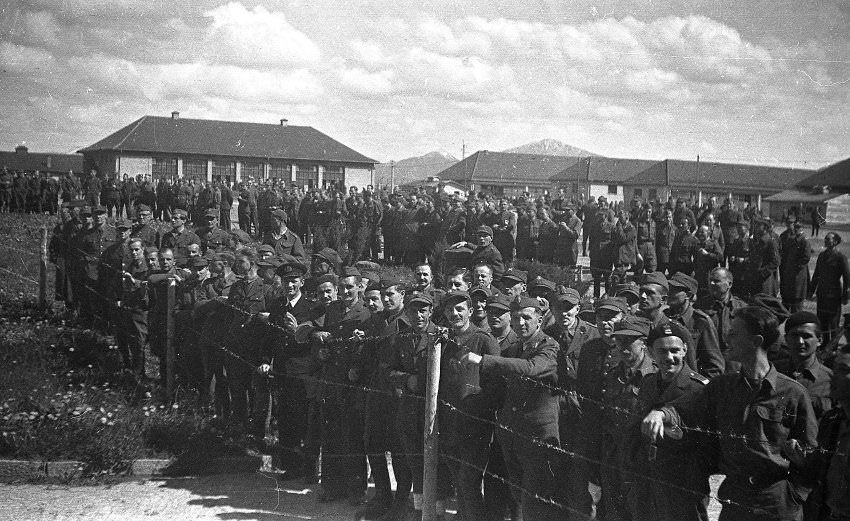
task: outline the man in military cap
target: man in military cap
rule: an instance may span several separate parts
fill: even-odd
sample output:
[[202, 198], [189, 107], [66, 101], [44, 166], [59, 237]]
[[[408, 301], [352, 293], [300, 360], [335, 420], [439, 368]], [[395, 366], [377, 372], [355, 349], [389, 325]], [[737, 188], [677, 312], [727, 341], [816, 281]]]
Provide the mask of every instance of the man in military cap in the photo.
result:
[[206, 227], [200, 230], [199, 234], [201, 241], [201, 245], [205, 253], [209, 251], [219, 252], [227, 248], [231, 247], [231, 238], [230, 234], [219, 227], [218, 224], [219, 212], [214, 209], [209, 209], [205, 214]]
[[274, 248], [270, 245], [266, 244], [262, 244], [257, 247], [257, 253], [260, 260], [266, 260], [271, 258], [275, 256]]
[[812, 401], [813, 409], [818, 420], [834, 406], [830, 397], [830, 382], [834, 372], [818, 360], [817, 352], [821, 344], [822, 337], [819, 321], [816, 314], [806, 311], [799, 311], [792, 314], [785, 323], [785, 341], [790, 357], [775, 362], [776, 369], [781, 373], [792, 378], [805, 387]]
[[505, 269], [505, 265], [500, 252], [493, 244], [493, 231], [491, 227], [483, 225], [476, 228], [476, 233], [477, 243], [471, 257], [470, 265], [487, 264], [493, 269], [493, 275], [497, 278], [501, 276]]
[[639, 290], [638, 315], [649, 319], [654, 327], [660, 324], [665, 323], [669, 320], [664, 313], [667, 303], [669, 288], [668, 280], [666, 276], [660, 272], [651, 272], [644, 275]]
[[716, 328], [721, 352], [726, 359], [729, 350], [728, 341], [728, 336], [731, 326], [732, 319], [736, 311], [746, 306], [745, 302], [733, 294], [733, 288], [736, 282], [731, 271], [722, 267], [717, 267], [710, 272], [709, 279], [708, 294], [698, 298], [694, 306], [708, 315], [711, 319]]
[[187, 211], [180, 209], [176, 209], [171, 214], [171, 223], [172, 229], [162, 236], [160, 247], [173, 249], [177, 260], [188, 258], [188, 246], [191, 244], [201, 244], [201, 239], [192, 231], [186, 227], [187, 215]]
[[467, 353], [500, 355], [499, 346], [494, 338], [471, 323], [472, 305], [469, 294], [463, 291], [448, 293], [444, 300], [444, 315], [449, 328], [448, 338], [441, 361], [440, 384], [441, 397], [439, 445], [441, 453], [447, 454], [445, 461], [452, 474], [458, 495], [459, 511], [466, 519], [484, 519], [486, 514], [482, 490], [483, 470], [487, 463], [489, 447], [493, 432], [493, 421], [498, 399], [495, 378], [482, 375], [477, 366], [467, 369], [462, 362]]
[[81, 256], [82, 278], [80, 317], [90, 322], [97, 320], [102, 320], [106, 318], [104, 310], [108, 304], [101, 292], [102, 286], [99, 280], [100, 270], [100, 258], [105, 251], [116, 239], [115, 229], [106, 226], [106, 208], [102, 206], [96, 206], [90, 210], [93, 217], [92, 226], [80, 233], [76, 246]]
[[[633, 420], [633, 415], [639, 411], [640, 405], [637, 397], [647, 377], [656, 371], [655, 363], [647, 350], [647, 339], [651, 326], [650, 320], [641, 317], [627, 316], [615, 325], [613, 334], [621, 361], [603, 375], [602, 402], [602, 417], [599, 426], [602, 433], [601, 446], [600, 482], [602, 494], [597, 516], [607, 520], [628, 519], [626, 506], [623, 501], [624, 493], [622, 479], [622, 472], [628, 464], [622, 451], [622, 438], [624, 430]], [[587, 435], [594, 435], [587, 431], [582, 431]]]
[[132, 230], [132, 236], [141, 238], [144, 242], [146, 247], [151, 246], [159, 248], [160, 244], [160, 236], [159, 231], [152, 226], [153, 216], [151, 208], [147, 205], [141, 203], [138, 207], [136, 227]]
[[778, 291], [777, 271], [780, 265], [780, 252], [778, 244], [769, 231], [769, 223], [763, 218], [755, 218], [753, 222], [753, 233], [746, 277], [751, 285], [751, 294], [763, 293], [776, 296]]
[[[707, 519], [708, 472], [697, 457], [700, 451], [709, 449], [712, 439], [691, 432], [684, 440], [664, 440], [657, 444], [642, 438], [639, 423], [634, 423], [625, 435], [624, 456], [629, 465], [624, 475], [625, 486], [623, 491], [631, 519], [669, 521], [698, 521]], [[637, 400], [640, 407], [638, 418], [645, 416], [651, 409], [661, 407], [679, 397], [702, 389], [710, 381], [688, 366], [686, 358], [690, 333], [678, 323], [667, 322], [656, 325], [651, 331], [647, 341], [652, 357], [658, 366], [657, 372], [647, 375], [639, 391]]]
[[537, 298], [541, 305], [544, 316], [544, 329], [550, 327], [556, 320], [551, 309], [551, 304], [553, 301], [556, 288], [555, 283], [544, 278], [538, 275], [528, 284], [528, 295], [534, 298]]
[[[549, 520], [556, 512], [547, 500], [553, 500], [557, 486], [556, 473], [558, 457], [553, 449], [559, 445], [558, 412], [558, 395], [551, 390], [557, 383], [557, 359], [558, 343], [542, 331], [543, 318], [539, 302], [532, 297], [523, 297], [511, 304], [511, 320], [519, 339], [500, 355], [467, 353], [460, 360], [467, 364], [480, 366], [483, 375], [505, 379], [504, 399], [499, 415], [499, 423], [505, 427], [497, 430], [496, 435], [503, 452], [510, 482], [520, 486], [512, 489], [515, 501], [520, 504], [524, 520]], [[484, 519], [484, 517], [470, 517], [470, 519]]]
[[527, 272], [510, 268], [503, 273], [500, 283], [501, 287], [510, 300], [514, 300], [525, 294], [527, 290]]
[[272, 224], [272, 229], [265, 233], [262, 239], [263, 244], [269, 245], [274, 248], [274, 254], [280, 257], [284, 255], [291, 255], [299, 262], [305, 265], [308, 265], [308, 258], [300, 238], [292, 231], [288, 228], [287, 223], [288, 217], [286, 211], [282, 209], [276, 209], [271, 212]]
[[668, 280], [669, 292], [667, 301], [669, 308], [664, 312], [670, 320], [680, 323], [692, 334], [688, 352], [688, 364], [706, 377], [711, 378], [723, 373], [725, 369], [725, 360], [721, 352], [716, 328], [708, 315], [693, 306], [698, 288], [697, 281], [693, 278], [678, 271]]
[[434, 276], [432, 266], [426, 262], [413, 267], [413, 272], [414, 282], [411, 294], [427, 294], [431, 299], [433, 304], [438, 306], [440, 300], [445, 293], [443, 290], [435, 288], [434, 283]]
[[485, 308], [488, 298], [494, 295], [494, 292], [487, 288], [479, 287], [473, 287], [469, 292], [472, 312], [470, 319], [471, 323], [476, 327], [486, 332], [490, 332], [488, 321], [488, 315]]
[[593, 510], [593, 500], [588, 490], [588, 485], [592, 484], [598, 489], [601, 483], [599, 462], [602, 460], [603, 450], [602, 438], [599, 434], [604, 431], [605, 411], [601, 405], [605, 396], [608, 375], [617, 367], [622, 357], [613, 334], [615, 326], [627, 316], [628, 310], [627, 303], [622, 299], [611, 297], [599, 299], [595, 306], [598, 336], [589, 340], [581, 347], [575, 381], [575, 387], [577, 398], [581, 406], [582, 418], [575, 440], [575, 451], [577, 455], [570, 464], [569, 487], [570, 504], [575, 511], [571, 518], [589, 517]]
[[802, 230], [803, 223], [798, 220], [792, 213], [788, 218], [790, 225], [787, 235], [781, 243], [780, 276], [780, 290], [783, 303], [792, 313], [802, 310], [803, 300], [809, 295], [810, 274], [808, 266], [812, 251], [811, 247]]

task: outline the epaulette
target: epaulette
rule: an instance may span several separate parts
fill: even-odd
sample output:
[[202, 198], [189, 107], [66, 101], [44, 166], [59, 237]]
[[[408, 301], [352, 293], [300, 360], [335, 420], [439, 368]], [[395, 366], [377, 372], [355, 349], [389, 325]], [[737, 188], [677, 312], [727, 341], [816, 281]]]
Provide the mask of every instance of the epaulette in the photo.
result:
[[708, 384], [710, 380], [702, 375], [694, 371], [689, 371], [689, 375], [688, 376], [693, 380], [703, 385], [707, 385]]
[[694, 308], [692, 308], [694, 312], [694, 315], [699, 316], [707, 320], [711, 320], [708, 314], [704, 311], [700, 309]]

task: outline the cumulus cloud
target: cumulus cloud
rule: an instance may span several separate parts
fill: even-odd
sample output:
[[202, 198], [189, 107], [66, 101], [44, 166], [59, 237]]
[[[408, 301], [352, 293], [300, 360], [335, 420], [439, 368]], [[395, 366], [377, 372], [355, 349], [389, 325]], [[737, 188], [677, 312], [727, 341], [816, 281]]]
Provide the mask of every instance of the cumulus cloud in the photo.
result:
[[55, 67], [55, 60], [50, 52], [37, 48], [14, 44], [9, 42], [2, 42], [0, 45], [0, 69], [9, 74], [25, 74], [40, 70], [43, 71]]
[[205, 43], [206, 52], [211, 60], [226, 63], [234, 63], [244, 65], [274, 65], [307, 64], [316, 61], [322, 56], [318, 46], [306, 35], [291, 25], [282, 12], [271, 12], [261, 5], [250, 10], [239, 3], [233, 2], [205, 12], [205, 16], [212, 20]]
[[340, 80], [345, 87], [355, 92], [368, 96], [389, 94], [393, 89], [393, 82], [394, 72], [389, 70], [384, 70], [377, 72], [370, 72], [358, 67], [352, 68], [345, 68], [340, 71]]

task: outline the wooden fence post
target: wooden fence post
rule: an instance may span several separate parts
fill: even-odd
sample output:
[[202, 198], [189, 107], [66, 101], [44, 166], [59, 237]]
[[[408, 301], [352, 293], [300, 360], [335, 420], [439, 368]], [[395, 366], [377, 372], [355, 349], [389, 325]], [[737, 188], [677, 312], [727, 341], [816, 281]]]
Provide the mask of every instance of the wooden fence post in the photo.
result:
[[176, 295], [176, 280], [172, 278], [168, 282], [167, 290], [166, 325], [166, 388], [169, 398], [174, 397], [175, 387], [175, 379], [176, 349], [174, 343], [174, 333], [175, 331], [174, 314]]
[[437, 497], [438, 443], [437, 411], [442, 343], [438, 338], [429, 351], [425, 403], [424, 446], [424, 460], [422, 521], [436, 521], [437, 517], [436, 507]]
[[39, 268], [39, 287], [38, 300], [39, 306], [43, 308], [47, 306], [47, 276], [48, 254], [48, 231], [46, 226], [41, 227], [41, 244]]

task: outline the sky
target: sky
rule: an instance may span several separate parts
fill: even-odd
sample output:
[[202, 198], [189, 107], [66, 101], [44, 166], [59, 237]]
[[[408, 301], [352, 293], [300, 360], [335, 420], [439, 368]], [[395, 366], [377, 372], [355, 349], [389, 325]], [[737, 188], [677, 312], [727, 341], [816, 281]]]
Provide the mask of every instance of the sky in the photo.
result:
[[32, 151], [71, 152], [95, 142], [144, 115], [168, 116], [176, 109], [182, 117], [275, 123], [286, 117], [291, 124], [311, 126], [380, 162], [441, 150], [460, 157], [465, 143], [467, 156], [477, 150], [498, 150], [549, 137], [605, 156], [652, 159], [677, 158], [818, 168], [850, 156], [850, 0], [639, 0], [415, 1], [294, 0], [289, 2], [204, 0], [0, 0], [0, 150], [10, 150], [23, 143]]

